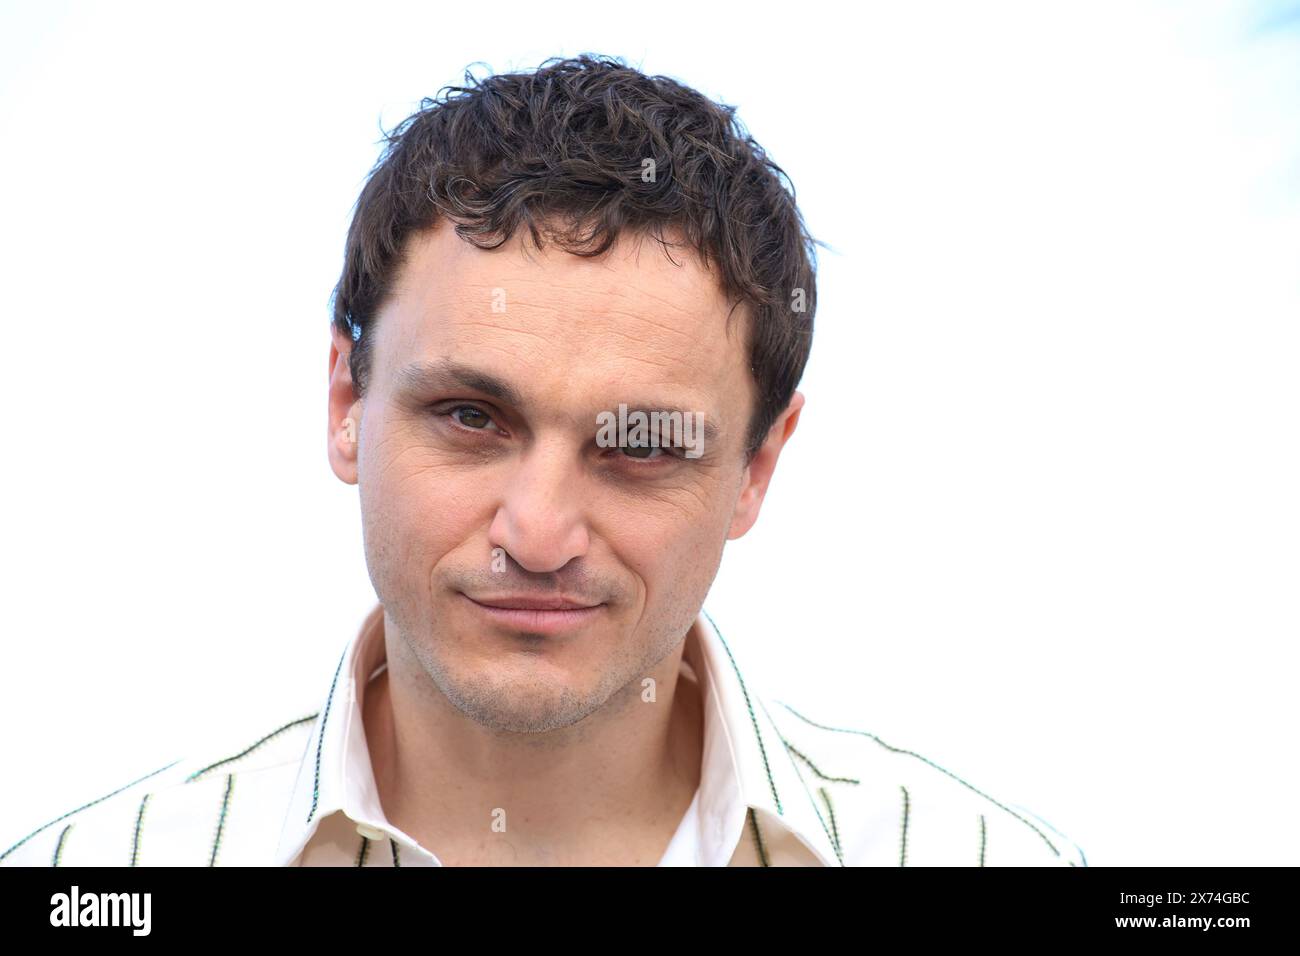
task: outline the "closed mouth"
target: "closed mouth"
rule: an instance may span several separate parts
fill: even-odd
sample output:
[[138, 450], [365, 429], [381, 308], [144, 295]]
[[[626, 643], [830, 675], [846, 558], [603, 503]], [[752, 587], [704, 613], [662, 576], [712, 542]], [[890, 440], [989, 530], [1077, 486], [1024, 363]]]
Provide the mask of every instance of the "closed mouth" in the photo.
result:
[[506, 610], [555, 611], [573, 611], [593, 609], [602, 605], [561, 596], [549, 597], [528, 596], [524, 595], [514, 596], [487, 596], [475, 598], [465, 594], [468, 599], [481, 606]]

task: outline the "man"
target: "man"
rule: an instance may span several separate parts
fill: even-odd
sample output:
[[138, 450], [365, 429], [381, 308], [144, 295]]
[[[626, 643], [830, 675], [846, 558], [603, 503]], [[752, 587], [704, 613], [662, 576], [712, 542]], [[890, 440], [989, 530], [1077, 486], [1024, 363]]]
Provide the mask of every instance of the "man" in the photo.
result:
[[268, 726], [266, 736], [170, 765], [35, 831], [7, 851], [2, 862], [47, 865], [900, 865], [1085, 864], [1078, 848], [1027, 812], [1001, 803], [920, 756], [856, 729], [827, 726], [801, 706], [783, 704], [745, 679], [743, 637], [724, 636], [702, 607], [727, 542], [749, 531], [805, 401], [796, 388], [810, 349], [815, 296], [812, 244], [781, 174], [723, 107], [664, 77], [647, 77], [613, 59], [580, 57], [455, 88], [396, 127], [357, 204], [335, 297], [329, 365], [329, 462], [336, 476], [359, 489], [368, 570], [379, 601], [343, 652], [319, 710]]

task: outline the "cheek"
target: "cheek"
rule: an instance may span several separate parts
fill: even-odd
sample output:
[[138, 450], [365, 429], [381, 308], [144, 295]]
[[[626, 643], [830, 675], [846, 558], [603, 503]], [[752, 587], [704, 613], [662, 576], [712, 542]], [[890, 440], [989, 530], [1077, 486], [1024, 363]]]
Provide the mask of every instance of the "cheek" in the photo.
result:
[[635, 534], [613, 545], [622, 560], [630, 566], [646, 585], [648, 605], [662, 613], [672, 614], [668, 607], [690, 602], [706, 593], [719, 565], [729, 516], [697, 513], [691, 521], [660, 528], [654, 533]]
[[476, 522], [481, 523], [480, 505], [483, 500], [483, 485], [462, 469], [440, 466], [435, 457], [417, 443], [400, 441], [400, 435], [381, 436], [361, 455], [358, 465], [358, 484], [367, 550], [393, 563], [400, 562], [402, 566], [394, 569], [401, 576], [425, 576], [442, 556], [471, 534]]

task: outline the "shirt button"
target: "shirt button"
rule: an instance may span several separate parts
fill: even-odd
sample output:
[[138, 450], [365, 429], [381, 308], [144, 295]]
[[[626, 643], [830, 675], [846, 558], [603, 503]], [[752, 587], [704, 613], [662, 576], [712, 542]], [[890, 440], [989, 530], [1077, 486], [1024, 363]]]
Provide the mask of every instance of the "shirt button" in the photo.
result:
[[358, 823], [356, 826], [357, 833], [366, 838], [372, 840], [383, 840], [387, 835], [382, 831], [365, 823]]

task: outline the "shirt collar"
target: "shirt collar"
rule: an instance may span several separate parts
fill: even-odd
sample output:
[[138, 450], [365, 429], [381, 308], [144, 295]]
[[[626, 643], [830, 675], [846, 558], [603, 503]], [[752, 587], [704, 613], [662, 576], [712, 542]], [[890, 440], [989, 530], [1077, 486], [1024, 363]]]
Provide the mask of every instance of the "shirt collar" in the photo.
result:
[[[728, 821], [728, 851], [747, 835], [742, 834], [747, 808], [758, 814], [763, 832], [770, 837], [775, 828], [794, 836], [793, 856], [805, 865], [842, 866], [829, 830], [794, 759], [770, 714], [777, 701], [746, 681], [737, 648], [727, 642], [708, 612], [703, 610], [690, 631], [683, 655], [705, 682], [705, 752], [701, 780], [702, 822], [710, 813]], [[713, 750], [725, 753], [728, 759], [713, 759]], [[726, 865], [726, 861], [705, 860], [710, 865]]]
[[359, 691], [363, 692], [371, 674], [387, 660], [383, 636], [383, 604], [376, 604], [366, 617], [359, 631], [345, 646], [321, 705], [301, 762], [278, 845], [275, 862], [279, 867], [293, 865], [324, 819], [340, 810], [356, 822], [379, 828], [384, 820], [364, 732]]
[[[824, 820], [769, 714], [768, 699], [744, 681], [734, 648], [725, 641], [708, 613], [703, 610], [689, 631], [682, 656], [702, 684], [704, 703], [704, 745], [698, 801], [698, 845], [701, 865], [726, 866], [744, 833], [748, 810], [754, 810], [766, 835], [776, 827], [794, 836], [797, 855], [809, 865], [842, 866]], [[355, 822], [387, 831], [411, 846], [416, 842], [386, 821], [379, 799], [363, 725], [361, 697], [371, 676], [386, 663], [382, 604], [376, 604], [343, 650], [302, 759], [276, 853], [276, 866], [293, 865], [323, 820], [339, 810]]]

